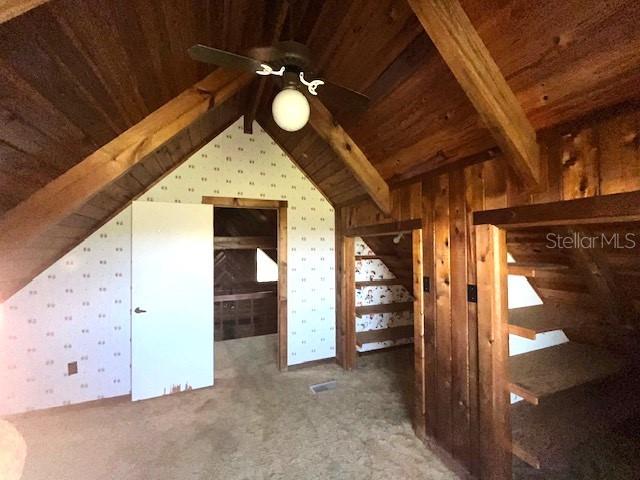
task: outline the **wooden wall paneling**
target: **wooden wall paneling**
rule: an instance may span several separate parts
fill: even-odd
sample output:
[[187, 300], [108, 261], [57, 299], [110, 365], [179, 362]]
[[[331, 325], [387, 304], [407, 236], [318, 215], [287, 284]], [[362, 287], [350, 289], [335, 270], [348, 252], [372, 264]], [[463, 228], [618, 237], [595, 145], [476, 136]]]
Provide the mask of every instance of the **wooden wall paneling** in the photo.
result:
[[567, 200], [594, 196], [599, 194], [599, 152], [596, 135], [593, 129], [589, 128], [581, 131], [576, 135], [564, 135], [561, 163], [562, 167], [562, 199]]
[[412, 231], [412, 250], [413, 298], [413, 330], [415, 383], [414, 398], [415, 406], [413, 420], [412, 418], [414, 429], [419, 438], [425, 438], [426, 429], [425, 418], [426, 407], [425, 386], [426, 375], [425, 362], [425, 350], [424, 301], [423, 280], [424, 272], [423, 267], [424, 263], [423, 254], [423, 233], [422, 229], [417, 229]]
[[449, 223], [451, 317], [452, 399], [452, 453], [465, 465], [470, 464], [470, 427], [469, 406], [470, 402], [469, 389], [469, 325], [467, 299], [467, 285], [470, 283], [467, 278], [467, 220], [465, 190], [465, 179], [463, 170], [456, 170], [449, 175]]
[[[475, 475], [479, 474], [479, 440], [480, 435], [478, 413], [478, 384], [479, 380], [478, 363], [478, 340], [477, 303], [467, 301], [468, 339], [468, 406], [469, 442], [468, 446], [469, 452], [468, 469]], [[466, 225], [466, 252], [467, 280], [468, 284], [477, 285], [476, 262], [476, 246], [475, 229], [473, 223], [473, 212], [483, 208], [482, 182], [482, 165], [474, 165], [464, 170]]]
[[508, 328], [506, 238], [505, 232], [491, 225], [476, 226], [476, 242], [478, 293], [478, 318], [479, 390], [480, 454], [480, 478], [495, 480], [511, 480], [511, 434], [509, 409], [510, 401], [507, 387], [509, 378], [508, 363]]
[[287, 316], [288, 312], [287, 299], [287, 262], [288, 252], [287, 247], [288, 243], [287, 236], [287, 203], [279, 204], [278, 211], [278, 315], [278, 368], [282, 371], [287, 370], [288, 364], [288, 325]]
[[398, 221], [420, 219], [422, 215], [422, 207], [421, 203], [422, 193], [422, 186], [421, 182], [416, 182], [405, 186], [391, 190], [392, 213], [391, 217]]
[[436, 426], [439, 419], [437, 413], [438, 398], [437, 393], [437, 346], [436, 337], [438, 325], [436, 315], [435, 253], [435, 241], [434, 208], [436, 185], [433, 179], [423, 182], [422, 201], [423, 216], [422, 221], [423, 229], [423, 272], [425, 277], [429, 279], [429, 292], [424, 293], [424, 331], [425, 339], [424, 343], [425, 363], [425, 428], [426, 434], [432, 437], [436, 437]]
[[599, 153], [600, 167], [597, 172], [599, 176], [599, 193], [603, 195], [640, 190], [640, 109], [636, 108], [624, 110], [619, 114], [614, 114], [597, 123], [595, 127], [597, 144], [595, 145]]
[[435, 332], [436, 350], [436, 379], [437, 383], [436, 396], [436, 437], [441, 445], [450, 452], [452, 451], [452, 436], [453, 432], [452, 415], [452, 382], [453, 378], [452, 363], [451, 289], [451, 260], [449, 220], [450, 216], [449, 205], [449, 177], [441, 174], [436, 181], [436, 189], [434, 201], [434, 225], [435, 265], [434, 286], [436, 303], [435, 310], [437, 327]]

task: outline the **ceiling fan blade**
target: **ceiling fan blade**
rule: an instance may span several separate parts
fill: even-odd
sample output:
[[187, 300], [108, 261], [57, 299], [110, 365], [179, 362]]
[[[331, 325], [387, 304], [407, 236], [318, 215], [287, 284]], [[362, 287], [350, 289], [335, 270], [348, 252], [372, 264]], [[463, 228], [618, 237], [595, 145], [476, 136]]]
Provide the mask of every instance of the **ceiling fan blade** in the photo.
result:
[[247, 53], [254, 59], [260, 62], [273, 63], [278, 61], [282, 56], [282, 51], [274, 46], [265, 46], [263, 47], [256, 47], [249, 49]]
[[189, 48], [188, 52], [191, 58], [197, 61], [216, 65], [222, 67], [246, 71], [254, 73], [261, 69], [261, 62], [252, 58], [217, 49], [203, 45], [198, 44]]
[[323, 80], [325, 83], [317, 88], [318, 96], [322, 102], [341, 110], [349, 111], [362, 112], [368, 108], [370, 101], [368, 97], [363, 94], [339, 85]]

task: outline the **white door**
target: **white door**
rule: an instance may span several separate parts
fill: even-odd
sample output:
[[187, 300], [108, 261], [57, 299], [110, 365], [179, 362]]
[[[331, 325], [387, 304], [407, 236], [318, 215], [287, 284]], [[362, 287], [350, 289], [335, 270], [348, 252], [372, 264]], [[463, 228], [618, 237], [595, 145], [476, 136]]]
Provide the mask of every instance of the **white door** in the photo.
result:
[[211, 205], [141, 202], [135, 201], [132, 208], [132, 400], [139, 400], [213, 385], [214, 332], [213, 323], [213, 210]]

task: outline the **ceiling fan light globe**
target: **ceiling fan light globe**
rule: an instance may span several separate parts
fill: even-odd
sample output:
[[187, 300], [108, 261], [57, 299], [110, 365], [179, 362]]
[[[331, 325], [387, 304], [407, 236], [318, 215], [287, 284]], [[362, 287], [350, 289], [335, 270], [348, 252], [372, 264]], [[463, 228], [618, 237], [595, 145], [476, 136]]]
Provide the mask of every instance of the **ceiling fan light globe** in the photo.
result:
[[294, 132], [300, 130], [307, 124], [310, 114], [310, 109], [309, 104], [304, 94], [293, 88], [288, 88], [279, 92], [274, 99], [272, 105], [272, 113], [274, 120], [279, 127], [286, 131]]

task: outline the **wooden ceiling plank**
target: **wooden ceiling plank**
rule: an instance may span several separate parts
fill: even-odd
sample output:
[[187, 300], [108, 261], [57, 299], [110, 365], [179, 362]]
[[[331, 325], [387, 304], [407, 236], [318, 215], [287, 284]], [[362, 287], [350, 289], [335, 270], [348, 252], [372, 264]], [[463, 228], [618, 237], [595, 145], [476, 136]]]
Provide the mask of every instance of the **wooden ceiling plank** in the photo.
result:
[[408, 0], [411, 6], [428, 34], [459, 83], [483, 119], [498, 144], [506, 154], [506, 158], [518, 178], [527, 186], [536, 186], [539, 182], [540, 172], [539, 147], [536, 140], [536, 133], [510, 87], [460, 4], [457, 0]]
[[[265, 95], [267, 81], [274, 81], [266, 76], [261, 76], [257, 82], [257, 87], [255, 96], [251, 100], [244, 117], [244, 133], [251, 134], [253, 130], [253, 123], [256, 117], [257, 110], [262, 102]], [[276, 18], [273, 30], [266, 40], [266, 45], [274, 45], [279, 39], [283, 30], [289, 9], [289, 4], [288, 0], [279, 0]]]
[[23, 14], [39, 6], [48, 2], [50, 0], [0, 0], [0, 24], [6, 22]]
[[0, 221], [0, 245], [4, 248], [25, 244], [79, 208], [89, 198], [137, 164], [147, 155], [162, 145], [211, 107], [222, 102], [247, 85], [250, 77], [246, 75], [234, 76], [220, 70], [215, 72], [157, 110], [72, 168], [51, 182], [6, 214]]
[[389, 187], [386, 182], [360, 149], [346, 132], [335, 120], [332, 115], [319, 100], [312, 98], [310, 104], [312, 109], [310, 123], [316, 131], [334, 150], [354, 176], [367, 192], [381, 211], [387, 215], [391, 215], [391, 204]]

